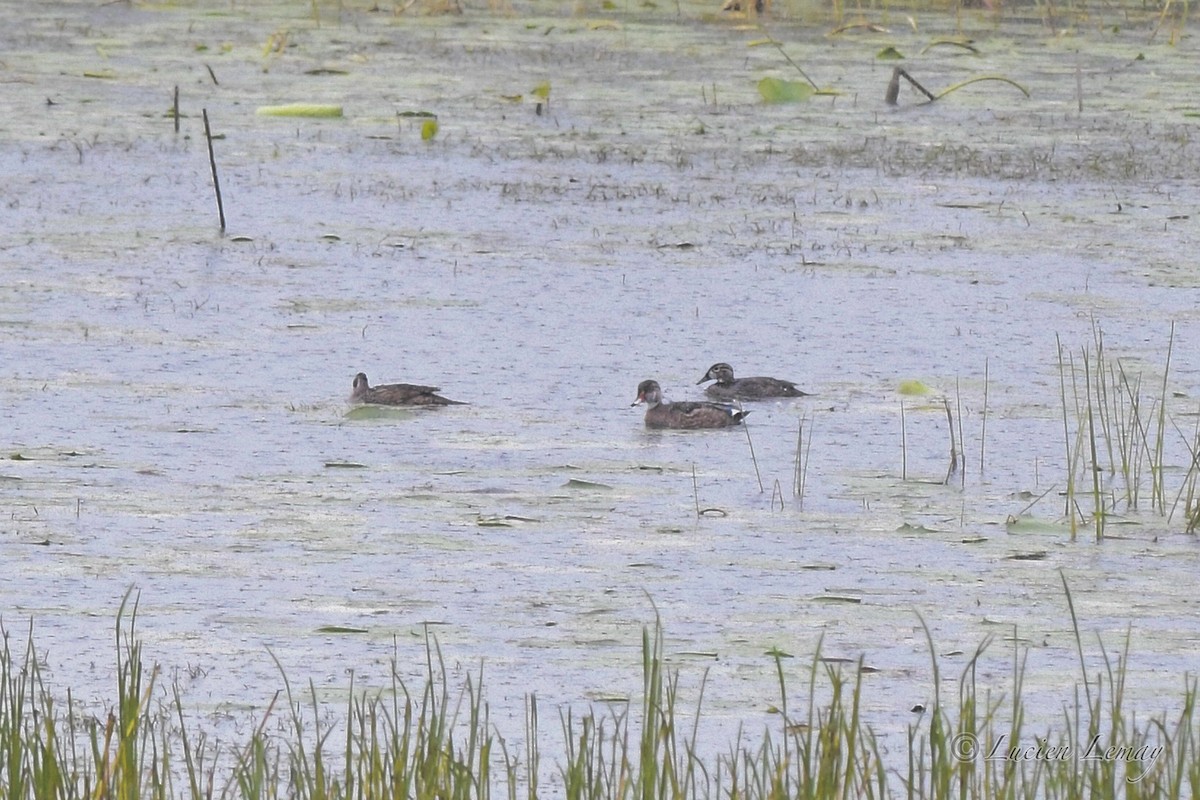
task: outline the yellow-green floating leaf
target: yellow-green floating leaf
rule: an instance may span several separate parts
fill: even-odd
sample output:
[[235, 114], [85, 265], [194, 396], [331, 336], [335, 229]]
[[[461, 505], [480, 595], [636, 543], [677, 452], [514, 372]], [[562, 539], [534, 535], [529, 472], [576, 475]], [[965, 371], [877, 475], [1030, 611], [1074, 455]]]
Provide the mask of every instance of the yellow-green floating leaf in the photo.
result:
[[437, 135], [439, 127], [436, 119], [427, 119], [422, 123], [421, 130], [421, 137], [423, 141], [428, 141], [432, 139]]
[[893, 46], [888, 46], [878, 52], [876, 58], [880, 60], [903, 60], [904, 56]]
[[811, 84], [805, 82], [785, 80], [768, 77], [759, 81], [758, 86], [759, 93], [767, 103], [782, 103], [801, 102], [809, 100], [816, 90]]
[[898, 388], [898, 392], [903, 395], [920, 396], [931, 394], [933, 389], [919, 380], [910, 379], [901, 381]]
[[302, 103], [293, 103], [280, 105], [262, 106], [257, 109], [256, 114], [264, 116], [295, 117], [306, 117], [329, 118], [343, 116], [343, 107], [339, 105]]

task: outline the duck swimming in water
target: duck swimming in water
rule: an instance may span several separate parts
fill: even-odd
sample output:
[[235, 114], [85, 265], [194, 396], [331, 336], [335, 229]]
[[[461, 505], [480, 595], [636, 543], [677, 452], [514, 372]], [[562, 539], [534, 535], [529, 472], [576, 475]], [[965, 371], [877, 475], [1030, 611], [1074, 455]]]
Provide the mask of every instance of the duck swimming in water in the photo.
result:
[[728, 363], [720, 362], [712, 365], [702, 378], [698, 381], [697, 385], [710, 381], [716, 381], [705, 389], [706, 394], [718, 400], [757, 400], [773, 398], [810, 396], [810, 394], [797, 388], [793, 382], [775, 378], [759, 376], [735, 379], [733, 369]]
[[370, 387], [366, 375], [361, 372], [354, 377], [350, 399], [351, 403], [399, 406], [438, 406], [464, 404], [438, 395], [439, 387], [399, 383]]
[[698, 429], [722, 428], [740, 424], [748, 412], [731, 405], [720, 403], [685, 401], [672, 403], [663, 400], [660, 384], [652, 380], [646, 380], [639, 383], [637, 398], [632, 405], [646, 403], [645, 424], [647, 428]]

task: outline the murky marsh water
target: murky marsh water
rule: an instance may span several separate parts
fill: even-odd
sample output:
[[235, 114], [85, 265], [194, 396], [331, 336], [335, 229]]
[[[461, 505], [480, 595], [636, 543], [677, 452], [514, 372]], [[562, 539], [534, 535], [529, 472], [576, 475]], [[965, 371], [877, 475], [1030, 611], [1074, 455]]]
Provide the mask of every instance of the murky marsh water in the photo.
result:
[[[184, 702], [204, 712], [264, 706], [280, 683], [268, 647], [298, 686], [311, 677], [322, 690], [383, 683], [392, 654], [421, 675], [424, 623], [434, 628], [457, 675], [484, 663], [493, 713], [519, 715], [524, 693], [536, 691], [545, 708], [638, 692], [640, 629], [661, 612], [673, 661], [693, 684], [709, 669], [705, 708], [719, 749], [740, 721], [754, 732], [777, 695], [770, 647], [796, 654], [796, 687], [814, 649], [874, 665], [864, 696], [881, 732], [897, 731], [932, 693], [921, 613], [942, 652], [968, 652], [991, 633], [1031, 646], [1029, 688], [1057, 712], [1079, 673], [1058, 571], [1068, 576], [1084, 628], [1112, 644], [1132, 625], [1131, 688], [1153, 713], [1172, 700], [1200, 655], [1193, 582], [1199, 554], [1181, 519], [1131, 513], [1103, 544], [1069, 541], [1064, 526], [1010, 535], [1003, 522], [1049, 491], [1029, 512], [1047, 523], [1062, 523], [1065, 462], [1055, 335], [1078, 355], [1098, 324], [1128, 370], [1159, 382], [1172, 320], [1176, 325], [1169, 384], [1171, 418], [1192, 430], [1200, 372], [1194, 244], [1199, 155], [1194, 138], [1194, 40], [1149, 42], [1149, 26], [1052, 36], [1044, 27], [969, 20], [981, 54], [919, 50], [954, 24], [930, 15], [870, 36], [824, 37], [827, 28], [774, 19], [769, 30], [816, 81], [842, 93], [800, 106], [764, 106], [754, 88], [761, 76], [797, 77], [758, 30], [703, 17], [702, 10], [545, 16], [542, 8], [448, 20], [346, 10], [313, 23], [308, 4], [262, 9], [53, 6], [35, 19], [11, 3], [4, 13], [0, 395], [5, 461], [0, 609], [10, 634], [32, 620], [52, 681], [84, 700], [111, 696], [112, 617], [127, 586], [139, 588], [146, 653], [185, 683]], [[631, 403], [638, 381], [653, 376], [673, 399], [701, 396], [695, 382], [715, 360], [798, 381], [814, 398], [755, 407], [746, 433], [647, 433]], [[351, 377], [361, 369], [376, 381], [430, 382], [471, 405], [437, 412], [347, 416]], [[986, 83], [926, 108], [905, 92], [898, 110], [881, 101], [892, 65], [873, 58], [888, 43], [912, 56], [904, 66], [931, 88], [987, 72], [1021, 81], [1033, 95]], [[212, 118], [230, 235], [217, 234], [199, 109]], [[966, 476], [943, 487], [948, 447], [943, 395], [963, 418]], [[342, 103], [344, 120], [256, 117], [257, 106], [293, 101]], [[800, 421], [812, 435], [803, 507], [791, 491]], [[1180, 435], [1168, 445], [1169, 491], [1178, 491], [1190, 458]], [[436, 112], [441, 132], [427, 143], [406, 111]], [[1012, 651], [997, 645], [986, 669], [1003, 686]], [[177, 83], [186, 119], [178, 136], [164, 113]], [[898, 395], [901, 380], [922, 380], [936, 390], [929, 401]], [[528, 92], [544, 79], [552, 83], [549, 112], [536, 114]], [[323, 635], [326, 624], [364, 628], [363, 635]], [[286, 32], [286, 48], [263, 55], [269, 36]], [[941, 674], [952, 680], [965, 657], [949, 656]]]

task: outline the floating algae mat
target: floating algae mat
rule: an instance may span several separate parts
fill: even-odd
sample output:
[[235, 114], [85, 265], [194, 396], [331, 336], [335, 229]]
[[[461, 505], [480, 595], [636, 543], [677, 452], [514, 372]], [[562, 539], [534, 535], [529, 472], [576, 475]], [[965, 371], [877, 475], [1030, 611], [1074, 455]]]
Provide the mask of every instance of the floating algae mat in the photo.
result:
[[343, 107], [339, 105], [303, 103], [292, 103], [289, 104], [262, 106], [255, 110], [257, 114], [263, 116], [296, 117], [343, 117]]

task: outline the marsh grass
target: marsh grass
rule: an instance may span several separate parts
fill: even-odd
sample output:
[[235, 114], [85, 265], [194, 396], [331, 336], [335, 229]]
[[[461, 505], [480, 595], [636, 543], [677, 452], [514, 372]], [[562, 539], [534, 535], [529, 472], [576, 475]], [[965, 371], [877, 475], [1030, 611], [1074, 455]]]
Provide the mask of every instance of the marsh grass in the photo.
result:
[[[1106, 522], [1111, 514], [1145, 509], [1166, 517], [1168, 511], [1165, 479], [1168, 409], [1168, 388], [1174, 336], [1172, 323], [1160, 382], [1151, 384], [1139, 373], [1130, 372], [1123, 361], [1106, 353], [1103, 331], [1093, 323], [1093, 342], [1076, 353], [1067, 350], [1056, 336], [1067, 475], [1064, 512], [1070, 520], [1072, 539], [1080, 522], [1091, 525], [1097, 540], [1104, 538]], [[1197, 460], [1193, 458], [1182, 487], [1194, 484]], [[1087, 498], [1081, 506], [1079, 497]]]
[[805, 436], [805, 417], [801, 417], [799, 421], [793, 469], [793, 495], [799, 509], [803, 510], [805, 493], [807, 482], [807, 473], [810, 460], [813, 426], [809, 426], [807, 440]]
[[[917, 412], [928, 411], [942, 411], [945, 415], [947, 422], [948, 456], [945, 474], [940, 478], [914, 478], [918, 483], [936, 483], [949, 486], [956, 477], [960, 486], [965, 487], [966, 480], [965, 473], [966, 460], [965, 449], [965, 435], [963, 431], [963, 413], [961, 395], [957, 380], [953, 407], [949, 396], [943, 396], [916, 407]], [[902, 398], [900, 408], [901, 481], [909, 481], [908, 462], [908, 441], [907, 416], [909, 409]], [[958, 412], [957, 421], [954, 410], [956, 407]]]
[[1173, 427], [1184, 442], [1189, 452], [1189, 467], [1174, 500], [1169, 518], [1173, 518], [1175, 512], [1182, 503], [1184, 516], [1186, 517], [1188, 533], [1195, 534], [1200, 528], [1200, 494], [1197, 490], [1197, 481], [1200, 476], [1200, 409], [1195, 414], [1195, 421], [1190, 438], [1173, 419]]
[[[1027, 721], [1024, 691], [1028, 653], [1015, 644], [1006, 686], [988, 686], [980, 676], [995, 672], [994, 660], [983, 667], [992, 636], [977, 648], [959, 674], [956, 693], [947, 698], [932, 635], [925, 626], [930, 658], [931, 707], [918, 706], [899, 752], [887, 752], [868, 719], [863, 665], [822, 659], [820, 643], [802, 674], [806, 689], [799, 710], [789, 700], [791, 674], [781, 650], [770, 650], [779, 690], [778, 722], [713, 756], [698, 750], [706, 672], [693, 706], [684, 706], [678, 673], [669, 670], [661, 624], [642, 633], [642, 696], [617, 710], [562, 710], [554, 778], [543, 779], [538, 704], [532, 695], [525, 703], [524, 747], [513, 753], [490, 720], [481, 670], [452, 692], [437, 644], [427, 636], [424, 686], [410, 693], [394, 663], [390, 688], [351, 691], [343, 722], [320, 722], [337, 716], [319, 702], [311, 684], [307, 701], [295, 696], [287, 677], [245, 745], [223, 757], [202, 735], [189, 731], [178, 685], [165, 704], [155, 706], [157, 668], [145, 670], [135, 629], [137, 608], [123, 603], [117, 618], [117, 697], [110, 712], [91, 717], [57, 708], [42, 680], [31, 634], [23, 657], [11, 653], [7, 631], [0, 652], [0, 794], [7, 800], [30, 798], [149, 800], [219, 798], [329, 800], [340, 798], [538, 798], [650, 800], [657, 798], [774, 798], [1109, 797], [1176, 798], [1200, 793], [1200, 744], [1196, 677], [1185, 675], [1176, 709], [1142, 721], [1125, 703], [1130, 639], [1114, 661], [1099, 642], [1103, 665], [1093, 676], [1069, 590], [1063, 580], [1082, 676], [1063, 708], [1057, 728], [1033, 730]], [[275, 735], [266, 734], [268, 718], [283, 717]]]

